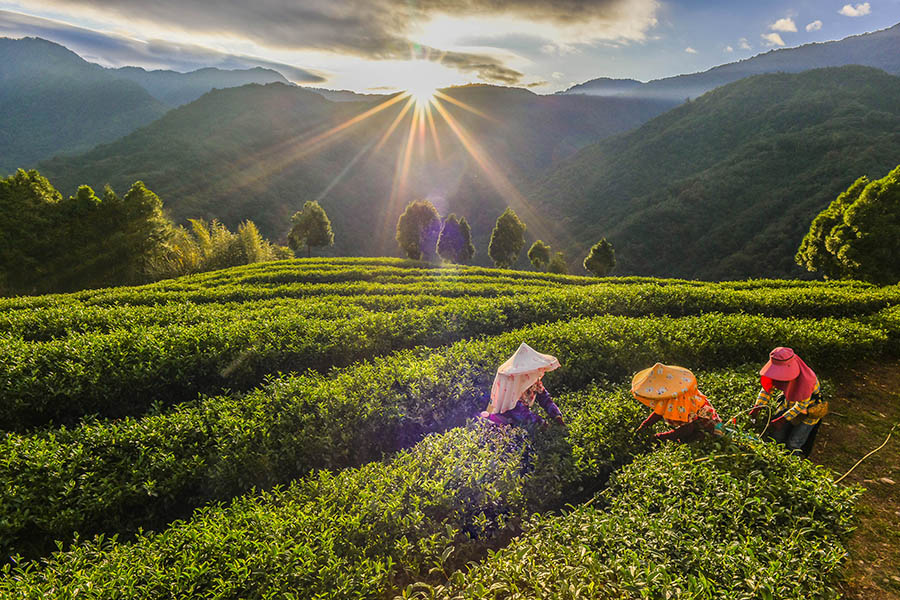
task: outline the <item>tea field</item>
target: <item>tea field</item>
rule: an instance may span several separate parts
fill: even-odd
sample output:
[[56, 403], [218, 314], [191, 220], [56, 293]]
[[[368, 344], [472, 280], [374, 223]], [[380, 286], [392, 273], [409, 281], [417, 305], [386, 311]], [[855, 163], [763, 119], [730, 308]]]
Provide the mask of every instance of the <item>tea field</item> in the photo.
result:
[[[827, 394], [833, 389], [828, 378], [849, 361], [886, 361], [900, 357], [900, 286], [878, 288], [863, 283], [761, 280], [715, 283], [630, 277], [602, 279], [379, 259], [300, 259], [240, 267], [130, 288], [91, 290], [72, 294], [0, 299], [0, 548], [6, 558], [0, 578], [0, 597], [19, 598], [831, 598], [840, 596], [836, 582], [856, 520], [855, 505], [863, 489], [833, 482], [838, 474], [755, 440], [744, 413], [756, 398], [758, 370], [774, 346], [791, 346], [822, 376]], [[655, 446], [647, 432], [633, 433], [647, 409], [629, 396], [630, 376], [657, 361], [689, 367], [722, 416], [736, 415], [741, 435], [686, 446]], [[471, 418], [485, 407], [495, 370], [523, 341], [563, 363], [544, 378], [568, 424], [530, 431], [489, 427]]]

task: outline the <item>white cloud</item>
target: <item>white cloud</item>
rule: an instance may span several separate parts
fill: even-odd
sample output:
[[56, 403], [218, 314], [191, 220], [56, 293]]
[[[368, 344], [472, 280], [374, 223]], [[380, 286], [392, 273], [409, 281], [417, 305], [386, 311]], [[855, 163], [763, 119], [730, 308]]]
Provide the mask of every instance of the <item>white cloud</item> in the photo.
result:
[[766, 34], [761, 34], [766, 46], [785, 46], [785, 43], [781, 37], [778, 33], [770, 33]]
[[691, 47], [686, 47], [684, 51], [687, 53], [692, 54], [696, 54], [699, 52], [698, 51]]
[[725, 47], [725, 52], [726, 52], [730, 53], [734, 51], [734, 48], [731, 46], [729, 45]]
[[770, 29], [774, 31], [785, 32], [797, 32], [797, 28], [795, 23], [792, 18], [787, 17], [785, 18], [778, 19], [775, 23], [770, 26]]
[[806, 25], [805, 30], [809, 32], [821, 30], [823, 23], [821, 20], [816, 20]]
[[739, 48], [743, 50], [752, 50], [751, 46], [748, 41], [747, 38], [740, 38], [739, 43]]
[[557, 80], [562, 78], [564, 75], [564, 73], [556, 71], [558, 72], [552, 72], [552, 78], [557, 79]]
[[867, 15], [871, 13], [871, 7], [869, 1], [864, 3], [858, 4], [855, 7], [850, 4], [846, 4], [839, 12], [839, 14], [850, 17], [857, 17]]

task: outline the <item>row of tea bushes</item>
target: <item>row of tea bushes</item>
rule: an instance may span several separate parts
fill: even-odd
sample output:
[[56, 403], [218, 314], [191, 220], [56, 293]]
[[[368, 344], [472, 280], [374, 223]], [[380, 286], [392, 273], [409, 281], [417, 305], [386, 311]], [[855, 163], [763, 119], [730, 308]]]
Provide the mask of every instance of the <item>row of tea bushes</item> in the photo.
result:
[[[199, 393], [216, 393], [223, 388], [244, 390], [258, 383], [265, 374], [326, 368], [416, 344], [440, 344], [479, 334], [489, 334], [534, 323], [598, 314], [675, 315], [700, 314], [716, 310], [774, 315], [805, 315], [811, 317], [866, 314], [891, 304], [893, 292], [850, 295], [839, 289], [753, 291], [744, 292], [688, 286], [615, 286], [556, 289], [501, 298], [456, 298], [419, 309], [394, 310], [392, 314], [367, 314], [358, 306], [361, 296], [345, 302], [336, 297], [320, 300], [272, 300], [236, 304], [128, 306], [111, 308], [74, 304], [69, 318], [64, 305], [20, 312], [19, 323], [33, 326], [33, 338], [57, 335], [61, 324], [75, 330], [80, 314], [90, 323], [118, 321], [123, 327], [107, 331], [87, 331], [34, 343], [12, 335], [0, 336], [0, 392], [6, 401], [0, 411], [0, 428], [19, 431], [51, 422], [70, 425], [86, 414], [114, 417], [142, 414], [150, 405], [166, 406], [193, 399]], [[397, 308], [391, 297], [374, 296], [366, 308]]]
[[[237, 499], [230, 506], [199, 509], [188, 522], [178, 522], [157, 534], [140, 534], [130, 543], [91, 542], [74, 544], [70, 551], [8, 571], [0, 584], [0, 593], [22, 598], [60, 597], [113, 598], [117, 597], [164, 598], [200, 597], [209, 598], [376, 598], [403, 587], [404, 583], [428, 576], [432, 567], [445, 572], [507, 537], [530, 512], [569, 503], [583, 490], [596, 490], [613, 470], [650, 446], [648, 436], [632, 433], [645, 408], [622, 391], [593, 388], [557, 399], [569, 420], [568, 430], [557, 427], [529, 432], [475, 423], [446, 433], [430, 435], [393, 459], [335, 473], [321, 471], [283, 489]], [[748, 392], [748, 370], [699, 374], [709, 395], [718, 398], [735, 398]]]
[[487, 339], [461, 342], [440, 351], [408, 350], [332, 372], [328, 377], [312, 373], [275, 379], [263, 388], [242, 396], [218, 396], [181, 406], [169, 413], [108, 423], [100, 422], [28, 436], [9, 434], [0, 442], [0, 488], [8, 491], [0, 497], [0, 549], [32, 554], [45, 548], [49, 540], [68, 539], [72, 532], [125, 532], [166, 521], [184, 509], [292, 479], [312, 469], [342, 467], [363, 463], [415, 442], [422, 434], [455, 425], [484, 408], [495, 368], [523, 342], [558, 357], [564, 366], [547, 376], [548, 388], [556, 392], [583, 387], [593, 380], [625, 381], [630, 374], [659, 360], [698, 369], [764, 360], [771, 348], [782, 343], [794, 347], [812, 365], [823, 370], [854, 357], [879, 355], [887, 339], [881, 331], [847, 320], [789, 320], [714, 314], [680, 319], [603, 317], [531, 327]]
[[222, 389], [243, 390], [258, 384], [268, 373], [317, 370], [346, 365], [360, 359], [415, 345], [440, 345], [477, 334], [502, 332], [506, 321], [504, 313], [491, 306], [457, 304], [388, 313], [362, 313], [350, 319], [309, 317], [288, 311], [203, 322], [192, 325], [178, 324], [115, 330], [108, 333], [86, 333], [44, 342], [26, 342], [18, 338], [0, 337], [0, 395], [5, 399], [0, 409], [0, 429], [22, 431], [52, 422], [70, 425], [89, 413], [111, 418], [142, 414], [154, 405], [163, 407], [195, 399], [199, 393], [214, 393]]
[[526, 533], [480, 563], [450, 575], [446, 583], [434, 586], [424, 582], [408, 586], [399, 597], [456, 600], [556, 598], [566, 600], [598, 598], [694, 598], [784, 600], [830, 599], [840, 597], [831, 576], [846, 554], [843, 542], [853, 528], [853, 504], [860, 490], [833, 485], [831, 473], [802, 459], [786, 455], [780, 446], [747, 441], [741, 446], [709, 442], [696, 446], [671, 445], [639, 458], [621, 470], [593, 505], [583, 505], [562, 516], [535, 516]]

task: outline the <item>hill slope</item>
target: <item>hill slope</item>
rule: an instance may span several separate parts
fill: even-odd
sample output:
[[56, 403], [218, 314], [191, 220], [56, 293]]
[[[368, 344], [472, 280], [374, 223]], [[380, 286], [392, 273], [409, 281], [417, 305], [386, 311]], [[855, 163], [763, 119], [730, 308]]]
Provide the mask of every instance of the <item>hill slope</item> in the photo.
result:
[[757, 74], [783, 72], [794, 73], [812, 69], [850, 65], [860, 65], [878, 68], [895, 75], [900, 75], [900, 23], [888, 29], [850, 37], [831, 42], [806, 44], [795, 48], [776, 49], [748, 59], [715, 67], [704, 72], [665, 78], [642, 83], [631, 80], [613, 80], [602, 78], [589, 81], [566, 90], [565, 94], [589, 94], [651, 98], [663, 98], [680, 101], [686, 98], [695, 98], [714, 88]]
[[10, 173], [17, 168], [33, 166], [37, 161], [60, 152], [77, 152], [86, 150], [99, 143], [114, 140], [156, 119], [166, 112], [168, 108], [135, 83], [123, 80], [107, 70], [85, 61], [62, 46], [35, 37], [16, 40], [0, 38], [0, 154], [0, 176]]
[[759, 276], [794, 276], [803, 274], [793, 262], [793, 256], [813, 217], [859, 176], [881, 177], [897, 164], [900, 153], [900, 78], [866, 67], [842, 67], [795, 74], [761, 75], [722, 87], [651, 121], [634, 132], [592, 146], [579, 153], [538, 185], [534, 194], [545, 214], [562, 215], [564, 227], [570, 234], [571, 256], [583, 256], [586, 248], [603, 235], [615, 243], [620, 272], [711, 278]]
[[[587, 144], [634, 127], [668, 109], [672, 103], [577, 96], [539, 96], [526, 90], [488, 86], [470, 86], [446, 90], [457, 102], [441, 101], [454, 126], [450, 126], [437, 110], [433, 112], [434, 128], [428, 119], [419, 122], [405, 177], [401, 177], [413, 111], [403, 112], [406, 101], [399, 101], [357, 122], [351, 120], [377, 108], [383, 99], [372, 102], [330, 102], [316, 92], [275, 84], [213, 91], [191, 104], [175, 109], [162, 119], [118, 141], [76, 157], [59, 158], [40, 164], [40, 171], [65, 193], [82, 183], [124, 189], [139, 178], [161, 197], [176, 220], [192, 217], [219, 218], [231, 227], [248, 218], [255, 221], [265, 236], [277, 239], [288, 231], [289, 216], [310, 199], [319, 199], [334, 224], [338, 254], [393, 254], [398, 251], [393, 238], [397, 219], [408, 201], [429, 197], [444, 215], [453, 211], [469, 217], [482, 262], [486, 260], [487, 239], [496, 218], [513, 199], [502, 179], [525, 180]], [[353, 123], [323, 141], [322, 134], [345, 123]], [[456, 133], [466, 136], [467, 150]]]

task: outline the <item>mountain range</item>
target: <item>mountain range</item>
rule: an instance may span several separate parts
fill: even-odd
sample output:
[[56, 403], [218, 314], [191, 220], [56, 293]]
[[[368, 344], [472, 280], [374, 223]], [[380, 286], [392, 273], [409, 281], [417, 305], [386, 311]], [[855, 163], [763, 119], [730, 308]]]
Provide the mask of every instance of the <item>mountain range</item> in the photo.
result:
[[86, 61], [63, 46], [38, 38], [9, 39], [0, 37], [0, 176], [18, 168], [34, 166], [38, 161], [62, 153], [76, 153], [88, 150], [100, 143], [113, 141], [159, 118], [174, 107], [192, 101], [214, 88], [230, 87], [252, 83], [287, 82], [278, 72], [259, 68], [233, 71], [203, 69], [189, 73], [169, 71], [148, 71], [133, 67], [108, 69]]
[[[296, 87], [272, 70], [229, 71], [206, 69], [187, 74], [134, 68], [107, 69], [86, 62], [63, 47], [38, 39], [0, 40], [0, 173], [35, 165], [66, 195], [85, 182], [98, 190], [108, 183], [121, 192], [140, 179], [161, 197], [174, 220], [218, 218], [230, 227], [252, 218], [267, 237], [283, 242], [291, 214], [312, 198], [319, 201], [331, 217], [337, 237], [332, 253], [356, 255], [397, 254], [393, 226], [408, 201], [428, 197], [444, 215], [454, 211], [470, 220], [479, 264], [490, 264], [485, 250], [495, 218], [511, 205], [528, 225], [528, 243], [540, 237], [565, 253], [574, 268], [601, 235], [614, 241], [619, 265], [616, 272], [706, 278], [802, 275], [791, 259], [813, 216], [859, 176], [879, 177], [896, 165], [900, 151], [900, 111], [898, 27], [839, 41], [774, 51], [702, 73], [648, 82], [601, 78], [555, 95], [543, 96], [521, 89], [476, 84], [447, 89], [427, 113], [406, 97]], [[883, 69], [854, 66], [808, 70], [815, 66], [863, 62]], [[780, 73], [745, 76], [774, 69]]]
[[812, 69], [848, 65], [859, 65], [875, 67], [895, 75], [900, 75], [900, 23], [884, 30], [849, 37], [835, 41], [807, 44], [794, 48], [780, 48], [743, 60], [715, 67], [703, 72], [676, 76], [654, 80], [644, 83], [631, 79], [598, 78], [574, 86], [561, 93], [665, 99], [682, 101], [688, 98], [696, 98], [713, 89], [753, 75], [781, 72], [794, 73]]

